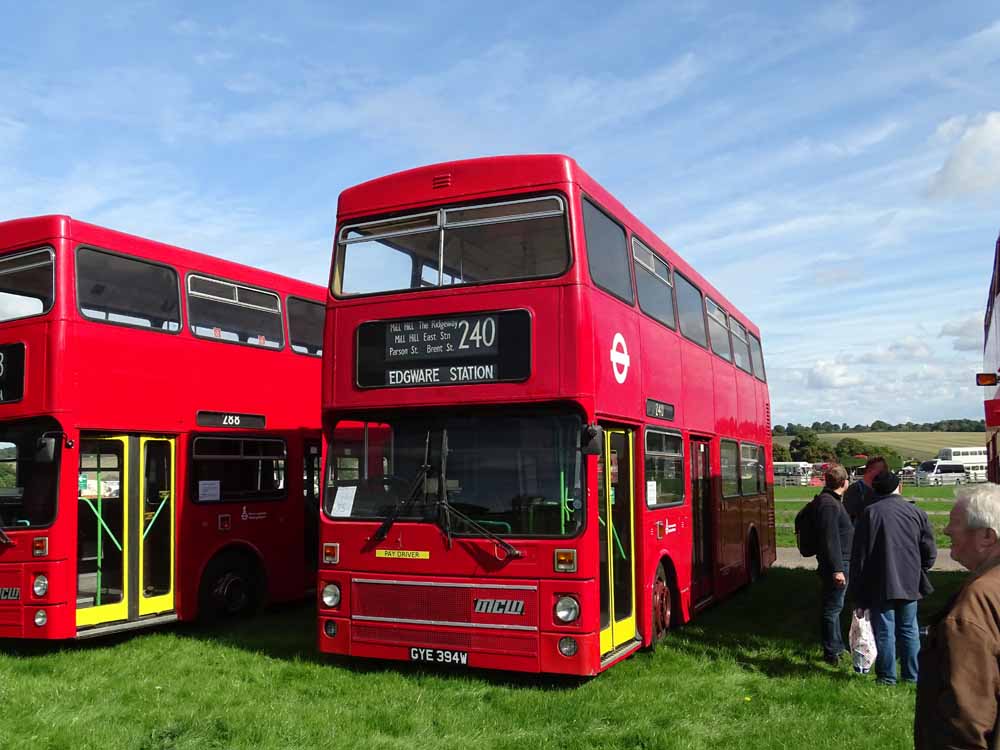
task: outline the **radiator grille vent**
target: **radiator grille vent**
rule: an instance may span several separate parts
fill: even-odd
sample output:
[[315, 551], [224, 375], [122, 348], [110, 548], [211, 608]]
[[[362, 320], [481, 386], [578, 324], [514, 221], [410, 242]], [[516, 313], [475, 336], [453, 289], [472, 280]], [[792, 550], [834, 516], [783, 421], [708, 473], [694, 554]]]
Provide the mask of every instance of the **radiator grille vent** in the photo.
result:
[[446, 629], [429, 630], [385, 625], [370, 625], [355, 623], [352, 627], [352, 639], [356, 641], [400, 645], [482, 651], [520, 655], [534, 655], [537, 651], [537, 637], [512, 634], [498, 634], [458, 631]]

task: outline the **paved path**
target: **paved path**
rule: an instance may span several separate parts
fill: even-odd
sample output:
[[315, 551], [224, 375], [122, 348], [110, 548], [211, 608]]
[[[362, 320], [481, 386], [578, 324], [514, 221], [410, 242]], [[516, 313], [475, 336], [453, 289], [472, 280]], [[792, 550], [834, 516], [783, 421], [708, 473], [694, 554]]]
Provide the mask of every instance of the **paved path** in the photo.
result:
[[[803, 558], [795, 548], [778, 548], [775, 566], [786, 568], [798, 568], [815, 569], [817, 565], [816, 557]], [[932, 570], [937, 571], [961, 571], [965, 570], [960, 564], [951, 559], [949, 549], [943, 549], [938, 552], [937, 558]]]

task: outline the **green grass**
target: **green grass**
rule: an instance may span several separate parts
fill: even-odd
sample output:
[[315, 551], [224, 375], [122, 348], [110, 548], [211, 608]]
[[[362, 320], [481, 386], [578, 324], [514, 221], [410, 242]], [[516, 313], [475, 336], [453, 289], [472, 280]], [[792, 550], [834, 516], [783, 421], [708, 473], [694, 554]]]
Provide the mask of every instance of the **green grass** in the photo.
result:
[[[955, 486], [925, 486], [919, 487], [912, 485], [904, 485], [901, 490], [902, 494], [907, 497], [926, 499], [954, 499]], [[805, 486], [794, 486], [790, 487], [773, 487], [775, 500], [802, 499], [806, 500], [811, 499], [821, 491], [821, 487]]]
[[[314, 652], [314, 614], [308, 606], [269, 612], [226, 630], [182, 626], [111, 641], [53, 646], [0, 643], [0, 748], [10, 749], [127, 748], [150, 750], [209, 748], [461, 748], [738, 748], [745, 750], [784, 748], [912, 747], [913, 689], [876, 687], [871, 677], [855, 677], [846, 663], [835, 669], [820, 662], [816, 636], [818, 583], [812, 570], [771, 570], [755, 587], [700, 615], [696, 622], [674, 632], [656, 654], [641, 653], [595, 679], [582, 681], [500, 673], [442, 671], [395, 663], [332, 661]], [[924, 620], [962, 580], [959, 574], [931, 574], [938, 591], [920, 612]]]
[[[812, 495], [807, 498], [800, 495], [793, 498], [777, 498], [778, 489], [793, 490], [797, 489], [818, 491], [818, 488], [775, 488], [775, 507], [776, 543], [778, 547], [795, 547], [794, 519], [799, 510], [811, 499]], [[935, 543], [940, 550], [950, 548], [950, 539], [942, 532], [948, 521], [948, 514], [953, 506], [953, 502], [944, 500], [928, 500], [918, 499], [916, 505], [928, 513], [929, 520], [935, 532]], [[943, 490], [953, 491], [952, 487], [906, 487], [905, 496], [913, 496], [913, 491], [918, 491], [922, 494], [929, 490], [939, 492]]]
[[[827, 433], [819, 434], [819, 439], [831, 445], [846, 437], [852, 437], [868, 444], [888, 447], [896, 450], [904, 459], [911, 458], [922, 460], [936, 457], [941, 447], [978, 447], [985, 446], [987, 441], [984, 433], [942, 432], [864, 432], [862, 433]], [[789, 447], [792, 437], [788, 436], [774, 436], [773, 442]]]

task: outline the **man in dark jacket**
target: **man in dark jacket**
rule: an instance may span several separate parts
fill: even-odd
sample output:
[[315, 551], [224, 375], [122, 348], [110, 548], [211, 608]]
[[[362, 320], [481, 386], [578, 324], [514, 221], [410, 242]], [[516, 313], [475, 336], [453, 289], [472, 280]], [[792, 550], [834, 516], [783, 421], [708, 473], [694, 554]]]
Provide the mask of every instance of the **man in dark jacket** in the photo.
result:
[[928, 638], [921, 652], [914, 729], [916, 750], [959, 749], [987, 749], [1000, 747], [998, 727], [1000, 694], [1000, 500], [1000, 485], [989, 484], [970, 489], [961, 488], [944, 532], [951, 540], [951, 557], [973, 572], [960, 590], [932, 620]]
[[836, 665], [845, 649], [840, 618], [843, 607], [849, 569], [853, 528], [849, 517], [843, 506], [842, 497], [848, 486], [847, 472], [841, 464], [829, 464], [824, 473], [824, 488], [813, 500], [817, 538], [818, 573], [821, 581], [821, 641], [824, 661]]
[[844, 496], [844, 506], [848, 513], [852, 522], [856, 523], [864, 509], [874, 501], [875, 495], [872, 485], [875, 477], [883, 471], [888, 471], [888, 466], [885, 459], [880, 455], [873, 455], [866, 461], [863, 476], [860, 480], [850, 485]]
[[901, 676], [904, 681], [913, 682], [917, 681], [919, 641], [917, 621], [917, 601], [933, 590], [926, 575], [937, 555], [933, 532], [925, 512], [895, 494], [900, 481], [892, 472], [884, 471], [874, 478], [875, 501], [862, 512], [855, 527], [851, 561], [852, 574], [848, 593], [858, 609], [869, 609], [878, 652], [875, 663], [877, 683], [892, 685], [896, 683], [896, 645], [900, 648]]

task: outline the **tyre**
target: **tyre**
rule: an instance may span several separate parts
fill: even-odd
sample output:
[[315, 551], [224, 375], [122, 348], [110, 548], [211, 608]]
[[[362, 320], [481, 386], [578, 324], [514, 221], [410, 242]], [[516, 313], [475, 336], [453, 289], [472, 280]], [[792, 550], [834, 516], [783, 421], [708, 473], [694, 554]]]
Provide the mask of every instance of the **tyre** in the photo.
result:
[[748, 557], [747, 561], [748, 583], [752, 585], [760, 578], [761, 572], [760, 552], [759, 545], [756, 534], [752, 533], [748, 543]]
[[202, 578], [199, 597], [199, 618], [206, 621], [249, 616], [255, 612], [259, 605], [262, 586], [255, 567], [244, 554], [228, 553], [214, 558], [206, 568]]
[[651, 597], [651, 635], [650, 650], [655, 650], [659, 644], [663, 642], [669, 630], [672, 620], [672, 594], [662, 562], [657, 568], [654, 578]]

